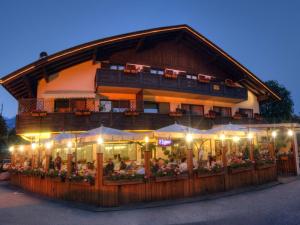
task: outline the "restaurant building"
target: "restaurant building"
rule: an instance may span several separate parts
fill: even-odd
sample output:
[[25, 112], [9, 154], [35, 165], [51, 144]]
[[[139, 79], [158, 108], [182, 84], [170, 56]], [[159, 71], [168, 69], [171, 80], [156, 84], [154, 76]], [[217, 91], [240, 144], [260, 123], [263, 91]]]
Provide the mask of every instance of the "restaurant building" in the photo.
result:
[[271, 98], [276, 101], [281, 99], [271, 90], [255, 75], [213, 43], [187, 25], [178, 25], [147, 30], [115, 36], [94, 41], [67, 49], [52, 55], [42, 52], [38, 60], [9, 74], [1, 79], [2, 86], [18, 100], [19, 105], [16, 126], [17, 134], [29, 138], [67, 131], [85, 131], [102, 125], [123, 130], [139, 131], [154, 130], [177, 122], [181, 124], [201, 129], [207, 129], [216, 124], [239, 123], [258, 123], [262, 121], [259, 109], [259, 102]]
[[[265, 125], [259, 110], [259, 102], [268, 100], [279, 101], [280, 97], [255, 75], [209, 40], [187, 25], [179, 25], [135, 32], [89, 42], [51, 55], [42, 52], [38, 60], [3, 77], [0, 81], [4, 88], [18, 100], [19, 105], [16, 123], [17, 134], [30, 141], [32, 145], [11, 147], [14, 168], [11, 182], [31, 191], [56, 198], [87, 202], [104, 206], [116, 206], [133, 202], [150, 201], [170, 199], [228, 190], [245, 186], [273, 181], [277, 179], [275, 155], [280, 146], [276, 142], [277, 133], [287, 139], [288, 145], [283, 146], [281, 156], [286, 159], [280, 167], [289, 174], [298, 174], [298, 145], [295, 136], [298, 125], [292, 124], [279, 129]], [[62, 165], [50, 167], [51, 162], [55, 162], [59, 155]], [[77, 180], [93, 181], [90, 186], [84, 185]], [[107, 172], [112, 161], [121, 166], [114, 166]], [[58, 176], [63, 182], [57, 182]]]

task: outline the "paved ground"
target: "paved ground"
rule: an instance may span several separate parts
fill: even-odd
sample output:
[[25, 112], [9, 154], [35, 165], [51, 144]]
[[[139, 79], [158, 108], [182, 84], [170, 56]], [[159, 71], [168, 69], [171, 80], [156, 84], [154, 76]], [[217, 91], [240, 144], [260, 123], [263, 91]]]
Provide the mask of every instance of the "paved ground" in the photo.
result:
[[251, 224], [256, 225], [300, 225], [300, 179], [290, 183], [275, 186], [271, 188], [258, 191], [245, 193], [213, 200], [163, 207], [134, 210], [129, 210], [106, 212], [93, 212], [69, 207], [66, 205], [41, 199], [10, 188], [3, 184], [0, 184], [0, 225], [73, 225], [114, 224], [118, 225], [145, 224], [168, 224], [177, 225], [185, 224], [190, 225], [194, 224], [207, 225], [211, 224], [232, 225], [238, 224], [245, 225]]

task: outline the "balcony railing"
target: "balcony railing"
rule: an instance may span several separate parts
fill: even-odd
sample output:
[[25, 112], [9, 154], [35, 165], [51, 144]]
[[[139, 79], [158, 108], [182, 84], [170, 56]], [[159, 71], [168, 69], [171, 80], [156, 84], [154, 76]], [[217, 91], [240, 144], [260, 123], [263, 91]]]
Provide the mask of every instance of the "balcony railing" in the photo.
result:
[[104, 69], [98, 69], [96, 77], [96, 86], [107, 86], [128, 87], [165, 90], [183, 92], [205, 95], [212, 96], [229, 98], [242, 100], [246, 100], [248, 97], [246, 89], [241, 87], [232, 87], [228, 86], [221, 82], [216, 82], [204, 83], [197, 80], [191, 79], [186, 78], [186, 76], [180, 76], [176, 79], [168, 78], [163, 77], [165, 76], [143, 72], [132, 74], [124, 73], [123, 71]]

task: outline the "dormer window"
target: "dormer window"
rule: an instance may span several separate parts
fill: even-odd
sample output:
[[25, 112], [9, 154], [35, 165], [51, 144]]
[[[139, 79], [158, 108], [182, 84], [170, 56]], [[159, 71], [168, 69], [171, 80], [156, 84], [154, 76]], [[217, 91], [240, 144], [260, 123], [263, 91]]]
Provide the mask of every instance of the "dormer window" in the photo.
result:
[[117, 65], [113, 64], [112, 66], [111, 64], [109, 68], [112, 70], [120, 70], [120, 71], [124, 70], [124, 66], [121, 65]]

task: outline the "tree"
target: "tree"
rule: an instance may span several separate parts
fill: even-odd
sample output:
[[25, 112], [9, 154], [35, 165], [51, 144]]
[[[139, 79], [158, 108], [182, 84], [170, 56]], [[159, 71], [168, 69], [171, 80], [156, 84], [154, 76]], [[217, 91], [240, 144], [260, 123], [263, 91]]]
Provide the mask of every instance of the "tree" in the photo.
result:
[[6, 123], [2, 115], [0, 115], [0, 153], [4, 152], [7, 147], [6, 142], [7, 138], [7, 134], [8, 130]]
[[285, 87], [274, 80], [270, 80], [265, 82], [268, 86], [271, 89], [281, 97], [281, 102], [280, 100], [276, 100], [270, 99], [266, 101], [261, 102], [260, 105], [260, 111], [263, 117], [269, 122], [277, 123], [284, 122], [291, 122], [291, 121], [293, 117], [293, 108], [294, 104], [291, 95], [290, 91], [288, 91]]

